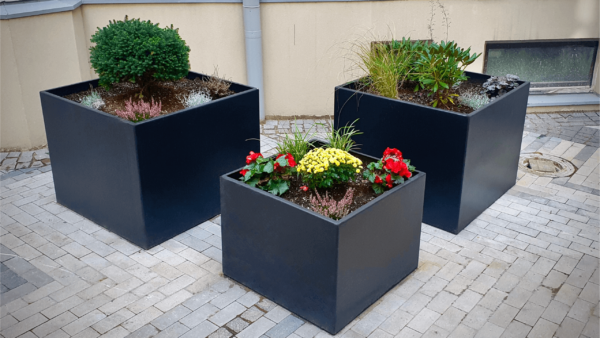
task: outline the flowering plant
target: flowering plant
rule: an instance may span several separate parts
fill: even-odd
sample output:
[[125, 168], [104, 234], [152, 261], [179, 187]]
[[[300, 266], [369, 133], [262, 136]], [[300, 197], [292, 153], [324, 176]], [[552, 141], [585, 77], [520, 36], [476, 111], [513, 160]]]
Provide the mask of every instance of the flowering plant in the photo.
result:
[[159, 116], [161, 112], [161, 102], [155, 103], [152, 97], [150, 104], [141, 100], [133, 103], [131, 97], [130, 100], [125, 103], [125, 111], [117, 110], [115, 112], [116, 115], [122, 118], [127, 119], [133, 122], [138, 122], [155, 117]]
[[360, 173], [360, 169], [362, 169], [362, 161], [343, 150], [330, 148], [325, 149], [321, 148], [315, 148], [306, 154], [299, 163], [297, 170], [302, 177], [303, 181], [307, 183], [310, 188], [327, 188], [331, 187], [336, 183], [342, 183], [347, 182], [351, 179], [354, 181], [356, 177], [356, 173]]
[[271, 158], [265, 158], [259, 153], [255, 153], [251, 151], [246, 158], [247, 165], [240, 171], [241, 177], [241, 181], [253, 187], [257, 187], [276, 195], [280, 195], [286, 192], [289, 188], [290, 184], [289, 180], [289, 175], [295, 171], [296, 163], [292, 155], [288, 153], [287, 155], [279, 154], [275, 159]]
[[363, 173], [363, 177], [371, 182], [373, 190], [378, 194], [380, 194], [384, 192], [386, 188], [390, 189], [395, 185], [402, 184], [407, 179], [411, 177], [415, 167], [410, 165], [410, 160], [406, 159], [403, 159], [401, 152], [395, 148], [391, 149], [389, 147], [384, 151], [382, 159], [376, 162], [369, 163]]
[[333, 219], [338, 220], [346, 216], [349, 212], [349, 208], [353, 200], [354, 188], [349, 188], [346, 192], [344, 196], [340, 201], [336, 201], [331, 197], [329, 197], [327, 191], [324, 199], [321, 197], [316, 189], [315, 190], [316, 197], [311, 195], [311, 206], [312, 210], [322, 215]]

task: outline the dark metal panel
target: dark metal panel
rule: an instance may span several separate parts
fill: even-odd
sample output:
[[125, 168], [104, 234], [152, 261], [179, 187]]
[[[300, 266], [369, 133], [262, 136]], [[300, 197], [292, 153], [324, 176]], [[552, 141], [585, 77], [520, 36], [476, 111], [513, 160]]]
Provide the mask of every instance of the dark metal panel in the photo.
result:
[[[237, 94], [196, 107], [136, 125], [137, 150], [140, 166], [140, 178], [147, 232], [153, 234], [149, 239], [148, 247], [156, 245], [220, 213], [219, 186], [219, 177], [239, 166], [239, 161], [247, 156], [249, 149], [260, 149], [260, 138], [258, 106], [258, 90], [239, 85], [231, 87]], [[187, 77], [192, 78], [196, 75], [192, 73]]]
[[[225, 275], [265, 296], [319, 327], [333, 334], [338, 332], [381, 296], [417, 267], [425, 180], [425, 173], [417, 173], [414, 179], [385, 193], [340, 221], [334, 221], [283, 199], [237, 181], [239, 169], [221, 177], [223, 269]], [[372, 272], [373, 276], [364, 276], [365, 271]]]
[[466, 144], [468, 120], [466, 115], [433, 108], [355, 91], [347, 87], [336, 87], [334, 120], [336, 127], [343, 126], [357, 119], [355, 127], [364, 133], [353, 138], [360, 144], [360, 151], [372, 156], [380, 158], [387, 147], [399, 149], [405, 158], [411, 159], [411, 164], [428, 174], [424, 209], [423, 222], [451, 231], [458, 220]]
[[470, 118], [467, 151], [467, 155], [465, 159], [465, 174], [463, 182], [461, 207], [458, 231], [464, 228], [513, 186], [517, 179], [518, 164], [523, 133], [529, 89], [529, 82], [523, 84], [482, 109]]
[[367, 308], [416, 269], [418, 265], [425, 182], [425, 173], [418, 173], [400, 188], [385, 193], [372, 204], [340, 226], [337, 302], [337, 313], [336, 332], [342, 329]]
[[52, 171], [57, 202], [113, 232], [117, 233], [132, 242], [145, 242], [143, 216], [133, 126], [108, 114], [103, 114], [71, 101], [55, 96], [87, 89], [90, 87], [85, 84], [65, 87], [40, 94], [50, 157], [52, 161]]
[[[221, 180], [221, 216], [223, 267], [224, 274], [329, 332], [334, 331], [335, 317], [337, 254], [337, 225], [332, 221], [257, 189], [223, 176]], [[239, 177], [237, 173], [231, 177]]]
[[[143, 248], [148, 249], [218, 214], [219, 210], [219, 176], [237, 166], [240, 158], [244, 158], [251, 147], [247, 139], [259, 139], [258, 90], [238, 84], [232, 84], [231, 88], [236, 94], [203, 105], [145, 121], [136, 124], [65, 99], [60, 96], [88, 89], [90, 83], [97, 86], [97, 79], [42, 92], [41, 96], [58, 202]], [[189, 78], [206, 75], [190, 72]]]
[[[353, 83], [335, 88], [335, 123], [337, 128], [358, 119], [355, 126], [366, 134], [356, 136], [355, 140], [361, 144], [361, 151], [370, 155], [380, 157], [385, 147], [395, 147], [402, 151], [405, 158], [411, 159], [411, 163], [428, 174], [424, 206], [423, 222], [452, 233], [458, 233], [498, 198], [500, 190], [514, 185], [517, 167], [514, 159], [519, 157], [529, 84], [521, 85], [506, 96], [470, 114], [463, 114], [359, 92], [353, 89]], [[466, 72], [472, 80], [483, 83], [490, 76]], [[482, 161], [482, 170], [478, 170], [476, 156], [484, 153], [487, 160]], [[499, 139], [506, 139], [507, 147], [496, 145]], [[477, 147], [471, 152], [467, 162], [467, 154], [474, 143]], [[476, 136], [469, 135], [481, 125], [482, 130], [476, 131]], [[498, 162], [498, 157], [508, 159]], [[503, 103], [514, 99], [515, 103]], [[506, 109], [512, 110], [505, 116]], [[490, 170], [491, 165], [495, 166], [494, 170]], [[467, 189], [466, 196], [462, 189]], [[478, 121], [470, 126], [473, 120]], [[490, 132], [490, 138], [485, 134]]]

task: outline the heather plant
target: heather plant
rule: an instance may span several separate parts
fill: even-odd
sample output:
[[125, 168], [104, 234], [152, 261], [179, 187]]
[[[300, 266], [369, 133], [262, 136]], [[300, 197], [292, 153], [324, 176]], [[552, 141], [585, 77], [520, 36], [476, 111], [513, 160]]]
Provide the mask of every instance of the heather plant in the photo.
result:
[[212, 101], [212, 99], [208, 93], [204, 91], [194, 91], [186, 95], [181, 96], [183, 97], [179, 97], [180, 102], [187, 108], [198, 106], [205, 103]]
[[189, 55], [190, 49], [181, 38], [177, 30], [172, 27], [160, 28], [156, 24], [138, 19], [129, 20], [126, 15], [123, 21], [109, 21], [109, 25], [98, 29], [92, 37], [91, 42], [96, 44], [90, 48], [90, 63], [99, 76], [99, 84], [108, 89], [115, 83], [129, 81], [137, 84], [140, 88], [139, 99], [147, 94], [148, 87], [153, 81], [172, 80], [177, 80], [186, 76], [190, 67], [189, 62]]
[[338, 220], [348, 215], [350, 207], [353, 201], [353, 197], [354, 189], [350, 187], [346, 192], [344, 196], [340, 201], [336, 201], [331, 197], [329, 197], [327, 191], [324, 198], [321, 197], [316, 189], [315, 190], [316, 197], [311, 195], [311, 209], [316, 212], [326, 217]]
[[246, 158], [247, 165], [240, 171], [241, 177], [241, 181], [253, 187], [257, 187], [275, 195], [280, 195], [288, 191], [290, 186], [289, 177], [295, 171], [296, 163], [294, 157], [290, 154], [278, 154], [276, 158], [265, 158], [259, 153], [251, 152]]
[[91, 90], [90, 94], [83, 97], [81, 101], [81, 104], [94, 109], [99, 109], [105, 105], [105, 103], [101, 97], [100, 94], [95, 91]]
[[276, 151], [281, 154], [289, 153], [298, 161], [302, 160], [308, 152], [312, 145], [308, 140], [314, 136], [316, 132], [311, 133], [313, 126], [307, 131], [303, 133], [300, 130], [295, 121], [294, 123], [293, 132], [291, 136], [286, 133], [284, 137], [276, 146]]
[[304, 158], [299, 163], [297, 170], [304, 182], [308, 184], [311, 189], [316, 187], [321, 188], [329, 188], [338, 183], [346, 183], [351, 180], [356, 181], [356, 175], [362, 168], [362, 161], [343, 150], [332, 148], [322, 149], [324, 148], [315, 148], [306, 154]]
[[410, 160], [403, 158], [401, 152], [394, 148], [392, 149], [388, 148], [384, 151], [382, 159], [376, 162], [372, 162], [367, 165], [367, 169], [363, 170], [363, 177], [372, 183], [372, 187], [376, 194], [382, 194], [386, 189], [390, 189], [395, 185], [404, 183], [405, 179], [412, 177], [412, 173], [416, 168], [410, 165]]
[[481, 108], [489, 103], [490, 101], [489, 97], [485, 94], [482, 94], [471, 91], [463, 93], [459, 96], [459, 100], [461, 104], [468, 106], [476, 110]]
[[142, 99], [134, 103], [130, 97], [130, 100], [125, 103], [125, 110], [115, 110], [116, 115], [120, 117], [131, 121], [136, 123], [144, 120], [159, 116], [161, 112], [161, 102], [155, 103], [153, 99], [151, 99], [151, 102], [144, 102]]

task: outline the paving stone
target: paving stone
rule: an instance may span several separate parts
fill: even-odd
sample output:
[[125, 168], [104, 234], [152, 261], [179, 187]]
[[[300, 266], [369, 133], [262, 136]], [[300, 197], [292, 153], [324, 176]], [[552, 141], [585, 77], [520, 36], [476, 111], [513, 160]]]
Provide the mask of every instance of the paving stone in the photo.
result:
[[502, 335], [501, 338], [523, 338], [527, 337], [527, 334], [531, 331], [532, 327], [517, 321], [512, 321], [505, 330]]
[[382, 323], [379, 327], [385, 331], [391, 334], [396, 335], [402, 330], [402, 328], [412, 320], [414, 316], [409, 313], [400, 309], [396, 311]]
[[488, 309], [484, 308], [480, 306], [476, 306], [465, 318], [462, 323], [476, 330], [480, 330], [487, 321], [493, 312]]
[[156, 318], [150, 323], [157, 328], [162, 331], [164, 330], [192, 312], [192, 311], [182, 305], [180, 305]]
[[264, 312], [259, 309], [255, 306], [252, 306], [241, 315], [241, 319], [242, 318], [250, 322], [254, 322], [264, 315]]
[[[419, 268], [366, 313], [354, 321], [338, 335], [344, 337], [481, 337], [568, 336], [580, 335], [584, 338], [598, 336], [598, 306], [599, 280], [598, 181], [586, 178], [598, 171], [597, 146], [584, 147], [555, 138], [525, 133], [540, 151], [552, 151], [561, 147], [579, 168], [577, 175], [567, 180], [535, 177], [518, 172], [520, 182], [457, 236], [423, 224]], [[311, 324], [301, 324], [292, 334], [286, 324], [295, 317], [286, 310], [222, 277], [220, 227], [220, 219], [214, 219], [145, 252], [56, 203], [50, 165], [42, 168], [1, 175], [3, 196], [0, 261], [27, 282], [12, 291], [2, 285], [0, 316], [7, 327], [2, 326], [2, 333], [40, 313], [49, 321], [33, 328], [41, 335], [62, 338], [71, 334], [58, 327], [71, 325], [99, 310], [106, 317], [91, 325], [108, 337], [121, 337], [132, 331], [131, 337], [194, 336], [233, 337], [235, 322], [243, 335], [270, 337], [284, 334], [292, 338], [325, 337], [330, 336]], [[73, 336], [78, 337], [98, 337], [101, 333], [87, 326]], [[426, 316], [419, 316], [422, 312], [439, 314], [434, 324], [421, 325]], [[507, 306], [518, 310], [510, 321], [499, 315]], [[286, 121], [274, 124], [273, 133], [280, 133], [290, 125]], [[233, 305], [244, 310], [233, 318], [226, 309]], [[276, 142], [263, 136], [264, 145], [273, 148]], [[73, 316], [81, 317], [68, 323], [56, 324]], [[181, 315], [166, 321], [167, 316], [182, 310]], [[162, 332], [148, 322], [155, 320]], [[25, 337], [33, 331], [24, 331]]]
[[239, 317], [237, 317], [225, 325], [227, 326], [227, 328], [236, 333], [238, 333], [242, 331], [251, 324]]
[[280, 306], [276, 306], [265, 314], [265, 317], [276, 323], [278, 323], [289, 315], [291, 315], [289, 311]]
[[242, 332], [238, 333], [236, 337], [241, 338], [258, 338], [277, 324], [264, 317], [262, 317], [245, 329]]
[[578, 337], [583, 330], [585, 326], [585, 324], [569, 317], [566, 317], [564, 321], [561, 324], [556, 332], [555, 337], [560, 338]]
[[[275, 338], [283, 338], [287, 337], [295, 331], [305, 322], [292, 315], [290, 315], [283, 320], [264, 334], [268, 337]], [[356, 331], [356, 326], [352, 329]]]
[[180, 337], [184, 338], [188, 338], [207, 337], [218, 329], [218, 327], [211, 323], [207, 321], [204, 321], [188, 332], [182, 336]]
[[431, 325], [437, 321], [440, 317], [440, 314], [436, 312], [426, 308], [422, 309], [406, 326], [418, 332], [423, 333], [427, 331]]
[[466, 315], [466, 313], [454, 307], [451, 307], [445, 311], [442, 315], [435, 323], [436, 326], [445, 330], [451, 332], [458, 326]]
[[244, 306], [236, 302], [234, 302], [217, 312], [209, 318], [210, 321], [218, 326], [223, 326], [237, 316], [246, 310]]
[[188, 327], [192, 328], [198, 325], [203, 322], [211, 316], [221, 310], [215, 306], [211, 304], [205, 304], [179, 321]]
[[210, 338], [228, 338], [234, 335], [228, 330], [224, 328], [220, 328], [208, 336]]

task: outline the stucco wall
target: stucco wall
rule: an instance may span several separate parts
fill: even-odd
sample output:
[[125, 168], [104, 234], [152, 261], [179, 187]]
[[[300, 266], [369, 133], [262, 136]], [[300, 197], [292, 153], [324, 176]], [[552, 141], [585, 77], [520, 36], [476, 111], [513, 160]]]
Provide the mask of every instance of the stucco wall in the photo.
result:
[[[333, 95], [334, 87], [357, 77], [359, 73], [347, 71], [351, 65], [348, 60], [352, 57], [348, 50], [352, 42], [360, 40], [366, 36], [384, 39], [407, 37], [414, 39], [427, 39], [431, 36], [428, 28], [431, 12], [430, 3], [426, 1], [399, 1], [331, 3], [262, 3], [263, 48], [265, 67], [265, 98], [267, 115], [327, 115], [333, 113]], [[471, 46], [473, 52], [483, 53], [486, 40], [511, 40], [585, 38], [598, 37], [600, 28], [598, 19], [599, 5], [597, 0], [524, 0], [482, 1], [457, 0], [443, 2], [450, 19], [448, 38], [455, 41], [463, 48]], [[442, 23], [440, 10], [436, 10], [434, 21], [434, 40], [446, 40], [445, 27]], [[471, 71], [481, 72], [483, 67], [483, 55], [467, 69]]]
[[[220, 74], [237, 82], [246, 83], [245, 56], [242, 5], [238, 3], [198, 3], [194, 4], [132, 4], [84, 5], [72, 11], [0, 21], [1, 38], [0, 93], [0, 149], [26, 149], [44, 145], [46, 141], [38, 91], [90, 79], [95, 76], [89, 65], [90, 38], [97, 28], [104, 26], [112, 19], [122, 19], [126, 13], [131, 18], [141, 18], [180, 28], [180, 34], [191, 48], [190, 58], [192, 71], [211, 73], [216, 65]], [[350, 69], [349, 45], [360, 38], [387, 39], [408, 36], [414, 39], [429, 39], [430, 2], [426, 0], [407, 0], [403, 1], [261, 3], [261, 14], [263, 38], [265, 105], [267, 116], [328, 115], [333, 113], [333, 87], [361, 75]], [[464, 47], [471, 46], [474, 52], [483, 52], [485, 40], [512, 40], [578, 38], [598, 38], [600, 29], [598, 17], [599, 5], [597, 0], [442, 0], [451, 21], [448, 37]], [[434, 22], [434, 40], [446, 39], [440, 11], [436, 10]], [[468, 68], [479, 73], [482, 69], [483, 57]], [[600, 86], [595, 83], [596, 92]]]
[[[1, 50], [1, 99], [0, 138], [1, 148], [31, 148], [45, 144], [45, 134], [38, 91], [83, 80], [79, 54], [82, 50], [77, 46], [76, 31], [81, 28], [74, 26], [74, 18], [81, 14], [79, 9], [75, 11], [0, 21], [2, 33]], [[90, 78], [88, 70], [86, 78]]]
[[126, 5], [84, 5], [73, 11], [27, 17], [0, 21], [1, 36], [0, 131], [0, 150], [29, 149], [44, 145], [46, 141], [39, 95], [39, 91], [87, 80], [97, 77], [89, 63], [90, 39], [98, 27], [106, 26], [111, 19], [122, 20], [126, 14], [131, 18], [141, 18], [160, 23], [161, 28], [172, 23], [179, 28], [181, 36], [191, 48], [190, 57], [191, 70], [211, 74], [217, 66], [219, 75], [237, 82], [246, 83], [242, 6], [238, 4], [131, 4]]

